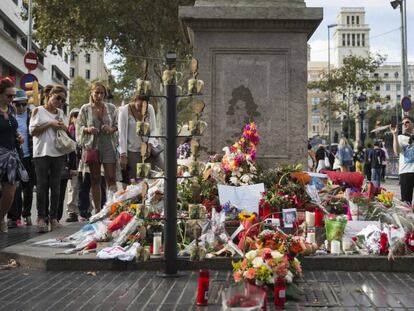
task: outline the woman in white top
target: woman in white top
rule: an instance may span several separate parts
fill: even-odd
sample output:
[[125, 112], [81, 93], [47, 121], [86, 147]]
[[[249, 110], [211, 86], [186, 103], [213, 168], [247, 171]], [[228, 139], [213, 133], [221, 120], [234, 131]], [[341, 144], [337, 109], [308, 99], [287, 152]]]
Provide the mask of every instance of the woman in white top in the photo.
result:
[[59, 85], [55, 85], [50, 91], [46, 98], [46, 103], [42, 106], [38, 107], [33, 110], [29, 126], [30, 132], [33, 137], [33, 159], [36, 173], [37, 183], [37, 197], [38, 221], [37, 219], [38, 232], [47, 232], [48, 228], [45, 221], [47, 197], [49, 193], [49, 187], [51, 192], [50, 197], [50, 209], [49, 213], [50, 223], [50, 231], [54, 230], [58, 226], [57, 217], [60, 189], [60, 183], [61, 175], [64, 163], [64, 154], [56, 149], [55, 145], [57, 129], [67, 130], [63, 120], [64, 115], [62, 110], [57, 107], [66, 101], [67, 94], [66, 87]]
[[[141, 161], [141, 143], [144, 142], [149, 144], [150, 148], [157, 147], [158, 143], [156, 139], [152, 137], [150, 138], [137, 135], [136, 126], [137, 121], [143, 120], [142, 111], [142, 104], [148, 101], [148, 97], [137, 94], [129, 104], [119, 108], [119, 116], [118, 120], [119, 132], [119, 147], [121, 168], [127, 171], [129, 179], [137, 179], [137, 171], [136, 167], [137, 163]], [[156, 125], [155, 112], [152, 105], [148, 103], [146, 122], [149, 122], [150, 127], [149, 136], [156, 136]]]

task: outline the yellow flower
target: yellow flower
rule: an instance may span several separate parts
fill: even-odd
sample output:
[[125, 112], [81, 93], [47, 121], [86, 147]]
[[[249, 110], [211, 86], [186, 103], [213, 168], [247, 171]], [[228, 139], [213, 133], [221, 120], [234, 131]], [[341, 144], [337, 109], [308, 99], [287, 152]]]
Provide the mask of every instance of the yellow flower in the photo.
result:
[[244, 220], [248, 220], [253, 221], [255, 219], [256, 215], [252, 213], [242, 212], [240, 214], [239, 212], [239, 216], [238, 214], [240, 220], [242, 221]]
[[138, 207], [138, 204], [130, 204], [129, 208], [131, 209], [135, 209], [135, 211]]

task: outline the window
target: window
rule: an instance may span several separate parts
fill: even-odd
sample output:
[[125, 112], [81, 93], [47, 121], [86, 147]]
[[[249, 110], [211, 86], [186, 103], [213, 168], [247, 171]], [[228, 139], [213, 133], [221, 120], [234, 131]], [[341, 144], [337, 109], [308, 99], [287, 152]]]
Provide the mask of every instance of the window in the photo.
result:
[[397, 72], [396, 73], [395, 71], [394, 76], [396, 79], [399, 77], [399, 73]]
[[90, 63], [91, 61], [91, 55], [88, 53], [85, 55], [86, 63]]
[[21, 44], [26, 50], [27, 46], [27, 39], [24, 37], [22, 37], [20, 41], [21, 41]]
[[379, 76], [379, 74], [378, 73], [374, 73], [373, 77], [374, 75], [374, 78], [378, 78]]
[[350, 22], [350, 16], [347, 16], [347, 23], [349, 26]]
[[396, 86], [396, 90], [399, 91], [401, 91], [401, 84], [397, 84]]
[[65, 53], [64, 60], [67, 64], [69, 61], [69, 54], [67, 53]]
[[71, 61], [75, 61], [76, 54], [73, 52], [71, 52]]
[[90, 78], [90, 70], [88, 69], [87, 68], [85, 76], [88, 81]]
[[396, 96], [398, 103], [401, 99], [401, 95], [398, 95]]
[[409, 83], [408, 88], [408, 90], [411, 90], [411, 85]]
[[62, 47], [58, 47], [58, 53], [62, 58], [63, 56], [63, 51]]
[[342, 46], [346, 46], [346, 35], [344, 34], [342, 34]]
[[355, 34], [352, 34], [352, 46], [355, 46]]
[[320, 98], [318, 97], [313, 97], [312, 100], [312, 105], [315, 106], [319, 105], [320, 101]]
[[359, 24], [360, 22], [359, 16], [356, 16], [356, 24]]
[[355, 16], [353, 16], [351, 17], [352, 25], [356, 24], [355, 23]]
[[16, 39], [17, 37], [17, 30], [16, 32], [15, 28], [5, 21], [3, 21], [3, 28], [12, 38]]
[[376, 110], [381, 110], [381, 105], [376, 105]]
[[312, 126], [313, 132], [316, 132], [316, 126], [314, 125]]
[[384, 78], [388, 78], [389, 77], [389, 73], [384, 73]]
[[18, 4], [18, 0], [13, 0], [13, 1], [17, 6]]
[[72, 67], [70, 69], [70, 78], [73, 78], [75, 75], [75, 69], [76, 68]]
[[391, 87], [390, 88], [390, 84], [386, 84], [385, 86], [385, 90], [388, 91], [390, 91]]
[[389, 101], [391, 100], [391, 96], [390, 95], [386, 95], [386, 100]]
[[361, 42], [360, 41], [360, 34], [357, 34], [357, 46], [359, 47]]
[[362, 34], [362, 46], [365, 47], [365, 34]]
[[347, 34], [347, 46], [350, 46], [351, 44], [350, 38], [351, 38], [350, 34]]
[[320, 116], [316, 116], [314, 114], [312, 117], [312, 124], [319, 125], [320, 121]]
[[376, 91], [380, 91], [381, 90], [380, 85], [376, 85], [375, 89]]

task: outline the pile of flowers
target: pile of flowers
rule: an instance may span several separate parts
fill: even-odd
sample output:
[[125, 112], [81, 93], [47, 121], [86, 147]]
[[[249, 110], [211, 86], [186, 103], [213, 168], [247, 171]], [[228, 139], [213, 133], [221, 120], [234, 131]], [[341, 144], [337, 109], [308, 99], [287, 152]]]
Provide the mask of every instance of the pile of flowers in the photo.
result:
[[242, 261], [232, 263], [234, 272], [233, 275], [235, 282], [241, 282], [242, 279], [260, 286], [265, 285], [273, 285], [276, 278], [281, 278], [285, 279], [287, 283], [291, 283], [295, 277], [301, 276], [302, 270], [300, 262], [297, 258], [291, 258], [286, 254], [267, 248], [264, 248], [256, 250], [252, 250], [247, 253]]
[[257, 170], [255, 160], [256, 158], [257, 146], [260, 140], [255, 122], [250, 123], [245, 125], [242, 135], [238, 142], [229, 147], [222, 148], [225, 153], [221, 161], [221, 166], [229, 183], [236, 186], [251, 184]]

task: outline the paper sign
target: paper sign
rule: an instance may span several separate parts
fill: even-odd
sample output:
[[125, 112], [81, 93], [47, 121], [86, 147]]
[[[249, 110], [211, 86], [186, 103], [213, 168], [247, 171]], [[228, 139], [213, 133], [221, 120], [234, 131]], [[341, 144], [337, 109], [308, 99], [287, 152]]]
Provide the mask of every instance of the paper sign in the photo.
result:
[[265, 191], [263, 182], [259, 184], [245, 186], [241, 186], [237, 187], [233, 186], [218, 185], [218, 188], [220, 204], [223, 205], [228, 202], [235, 206], [241, 210], [251, 213], [258, 213], [259, 200], [261, 199], [261, 193]]

